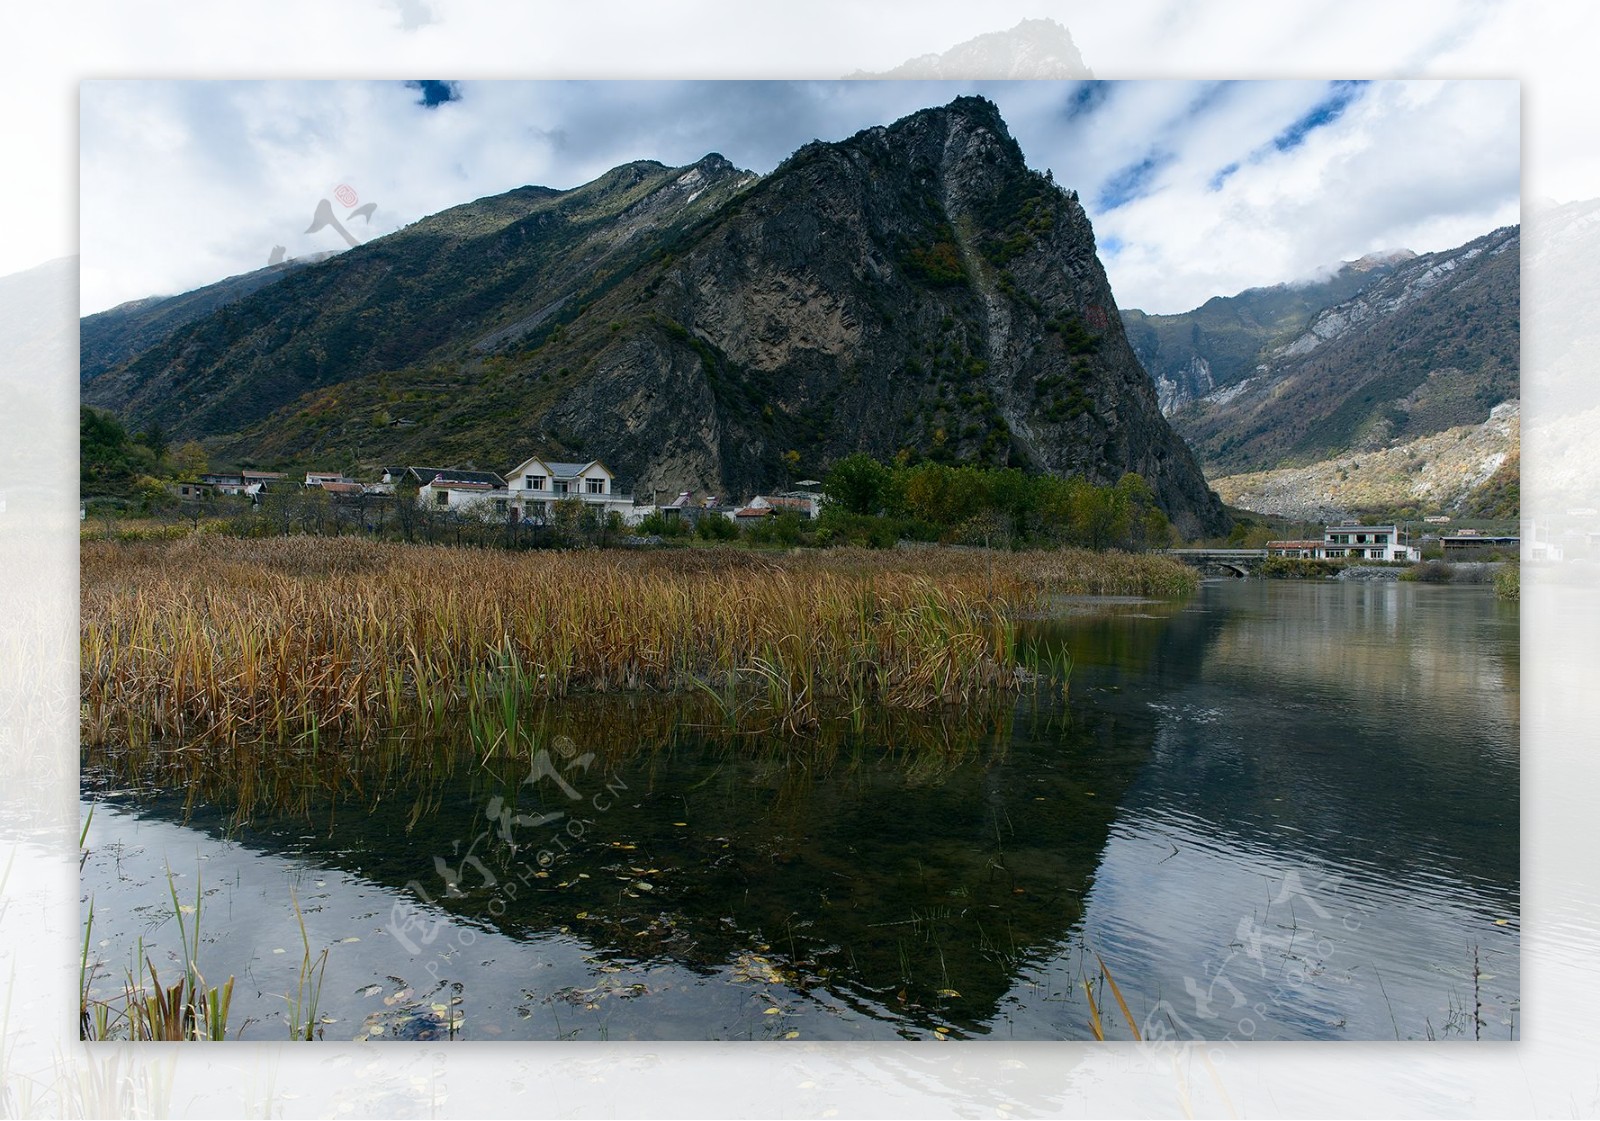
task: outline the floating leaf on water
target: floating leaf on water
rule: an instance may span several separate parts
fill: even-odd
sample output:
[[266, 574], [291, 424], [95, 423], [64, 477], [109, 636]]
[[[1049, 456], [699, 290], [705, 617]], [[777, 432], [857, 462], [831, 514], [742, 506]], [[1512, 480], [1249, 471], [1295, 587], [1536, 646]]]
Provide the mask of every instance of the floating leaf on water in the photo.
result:
[[953, 998], [958, 998], [962, 995], [957, 991], [953, 989], [943, 989], [938, 991], [938, 995], [942, 997]]
[[181, 912], [190, 914], [195, 913], [196, 909], [195, 905], [180, 904], [180, 910]]
[[673, 822], [672, 825], [676, 827], [686, 827], [688, 822]]
[[435, 1013], [442, 1016], [450, 1010], [448, 1005], [437, 1003], [433, 1003], [429, 1006]]
[[384, 1034], [385, 1028], [383, 1024], [379, 1023], [374, 1023], [368, 1029], [371, 1035], [380, 1035]]
[[[783, 1037], [786, 1040], [796, 1039], [800, 1037], [800, 1032], [797, 1030], [792, 1030], [785, 1033]], [[814, 1082], [807, 1085], [815, 1086]]]
[[945, 1039], [948, 1035], [949, 1029], [943, 1025], [935, 1027], [935, 1036], [940, 1039]]
[[579, 920], [586, 919], [589, 917], [589, 913], [587, 911], [578, 912], [574, 917]]
[[357, 936], [350, 936], [341, 940], [341, 943], [352, 943], [359, 942], [362, 940]]
[[646, 881], [640, 880], [634, 886], [641, 891], [652, 892], [655, 890], [654, 885]]
[[1506, 919], [1497, 919], [1499, 920], [1494, 920], [1494, 924], [1502, 926], [1508, 925], [1510, 920]]
[[275, 954], [285, 954], [286, 950], [283, 948], [276, 948], [271, 951]]
[[763, 1015], [775, 1015], [780, 1013], [781, 1009], [777, 1007], [772, 1007], [764, 1010]]

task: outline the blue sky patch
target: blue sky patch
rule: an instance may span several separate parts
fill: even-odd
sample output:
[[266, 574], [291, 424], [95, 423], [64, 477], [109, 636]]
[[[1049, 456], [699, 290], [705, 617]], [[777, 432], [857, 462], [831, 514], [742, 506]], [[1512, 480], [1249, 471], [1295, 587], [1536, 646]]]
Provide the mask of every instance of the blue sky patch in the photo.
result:
[[1097, 208], [1102, 211], [1114, 210], [1147, 194], [1156, 173], [1173, 161], [1174, 157], [1170, 152], [1152, 151], [1142, 159], [1121, 169], [1106, 179], [1101, 186], [1097, 201]]
[[1349, 106], [1363, 94], [1367, 81], [1338, 81], [1331, 84], [1329, 95], [1275, 136], [1270, 144], [1279, 152], [1289, 151], [1299, 146], [1312, 131], [1337, 121]]
[[435, 108], [439, 105], [459, 99], [461, 95], [457, 83], [453, 81], [429, 80], [412, 80], [405, 83], [408, 88], [418, 90], [420, 94], [417, 104], [429, 109]]

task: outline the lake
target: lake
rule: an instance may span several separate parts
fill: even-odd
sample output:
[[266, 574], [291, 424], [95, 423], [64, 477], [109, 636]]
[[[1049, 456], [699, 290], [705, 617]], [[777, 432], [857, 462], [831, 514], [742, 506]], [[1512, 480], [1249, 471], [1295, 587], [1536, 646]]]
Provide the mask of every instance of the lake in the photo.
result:
[[[1046, 667], [1071, 657], [1069, 686], [1049, 678], [987, 711], [950, 714], [860, 713], [802, 737], [732, 722], [709, 698], [607, 697], [567, 701], [539, 712], [541, 754], [486, 765], [460, 744], [337, 759], [335, 751], [272, 780], [223, 774], [179, 790], [86, 752], [81, 793], [89, 823], [81, 887], [100, 997], [115, 997], [141, 949], [164, 979], [183, 972], [172, 895], [201, 922], [200, 967], [210, 984], [236, 977], [230, 1035], [282, 1040], [295, 995], [304, 1010], [317, 983], [304, 964], [328, 951], [314, 1006], [324, 1039], [1085, 1039], [1093, 1037], [1179, 1039], [1514, 1039], [1519, 1037], [1519, 611], [1480, 586], [1241, 580], [1209, 583], [1187, 601], [1074, 601], [1022, 633]], [[293, 777], [337, 770], [338, 782]]]

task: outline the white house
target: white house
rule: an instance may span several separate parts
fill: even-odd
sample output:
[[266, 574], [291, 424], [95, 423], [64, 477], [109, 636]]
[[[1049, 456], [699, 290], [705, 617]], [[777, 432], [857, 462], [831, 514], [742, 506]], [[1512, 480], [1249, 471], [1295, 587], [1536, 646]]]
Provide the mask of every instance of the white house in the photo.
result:
[[1419, 549], [1402, 543], [1399, 527], [1392, 524], [1379, 526], [1345, 525], [1329, 526], [1325, 528], [1322, 550], [1323, 557], [1393, 561], [1415, 561], [1420, 559]]
[[1401, 542], [1402, 533], [1396, 525], [1371, 526], [1353, 525], [1326, 526], [1322, 540], [1284, 540], [1267, 542], [1266, 549], [1269, 555], [1318, 559], [1358, 559], [1413, 562], [1420, 559], [1420, 550]]
[[616, 493], [614, 474], [601, 461], [575, 462], [549, 461], [534, 455], [509, 472], [508, 490], [514, 517], [541, 523], [549, 516], [553, 503], [565, 499], [576, 499], [589, 506], [598, 507], [601, 515], [616, 511], [628, 519], [633, 513], [633, 495]]
[[383, 484], [416, 485], [416, 503], [420, 506], [442, 512], [470, 513], [474, 515], [507, 516], [510, 508], [510, 495], [505, 480], [495, 473], [444, 468], [409, 467], [385, 469]]

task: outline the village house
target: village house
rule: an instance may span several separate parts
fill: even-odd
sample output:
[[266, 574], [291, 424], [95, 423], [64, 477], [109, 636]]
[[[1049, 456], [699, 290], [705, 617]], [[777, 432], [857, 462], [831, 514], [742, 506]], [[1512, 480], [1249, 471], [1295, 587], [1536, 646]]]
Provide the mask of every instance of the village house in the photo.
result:
[[509, 473], [508, 487], [511, 515], [514, 519], [543, 524], [550, 515], [553, 503], [566, 499], [575, 499], [605, 515], [614, 511], [631, 520], [634, 504], [633, 495], [616, 493], [614, 473], [600, 460], [584, 462], [547, 461], [535, 455], [520, 464]]
[[286, 478], [285, 473], [242, 470], [235, 472], [207, 473], [200, 476], [200, 482], [210, 487], [212, 493], [227, 495], [244, 495], [254, 499], [265, 490]]
[[418, 506], [441, 512], [507, 515], [510, 503], [510, 494], [505, 480], [497, 473], [447, 468], [417, 467], [386, 467], [381, 484], [407, 489], [415, 488], [415, 501]]
[[1363, 559], [1389, 561], [1415, 561], [1420, 559], [1418, 550], [1401, 542], [1401, 533], [1398, 526], [1392, 524], [1379, 526], [1341, 525], [1327, 527], [1324, 532], [1324, 555], [1331, 558]]
[[1417, 547], [1403, 543], [1401, 529], [1396, 525], [1365, 526], [1344, 524], [1325, 527], [1324, 534], [1321, 540], [1283, 540], [1266, 542], [1268, 555], [1312, 559], [1339, 559], [1414, 562], [1421, 558]]
[[1473, 529], [1465, 529], [1454, 535], [1444, 535], [1439, 538], [1445, 561], [1489, 560], [1497, 556], [1514, 557], [1520, 554], [1521, 538], [1517, 535], [1500, 536], [1483, 534]]

